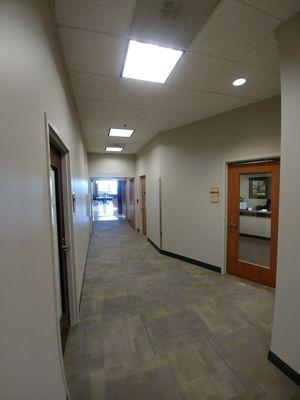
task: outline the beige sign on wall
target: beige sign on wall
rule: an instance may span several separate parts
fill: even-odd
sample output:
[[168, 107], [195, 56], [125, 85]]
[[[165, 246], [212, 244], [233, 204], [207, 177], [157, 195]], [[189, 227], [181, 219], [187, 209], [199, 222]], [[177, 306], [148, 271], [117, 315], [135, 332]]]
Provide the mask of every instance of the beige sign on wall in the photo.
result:
[[209, 191], [210, 198], [210, 202], [213, 203], [218, 203], [219, 201], [219, 188], [217, 187], [211, 187]]

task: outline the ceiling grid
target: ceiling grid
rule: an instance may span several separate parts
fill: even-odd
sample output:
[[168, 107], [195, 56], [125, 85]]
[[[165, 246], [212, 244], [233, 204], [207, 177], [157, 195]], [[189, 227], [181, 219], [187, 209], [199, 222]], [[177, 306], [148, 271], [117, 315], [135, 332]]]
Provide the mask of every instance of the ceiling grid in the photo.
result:
[[[106, 145], [120, 144], [120, 138], [108, 137], [108, 129], [126, 127], [135, 131], [131, 138], [124, 140], [125, 147], [124, 152], [136, 153], [159, 132], [180, 126], [280, 94], [279, 69], [277, 45], [273, 32], [285, 20], [300, 11], [299, 0], [221, 0], [202, 0], [200, 9], [192, 9], [195, 3], [191, 0], [176, 0], [176, 12], [173, 20], [169, 20], [168, 25], [162, 23], [161, 7], [164, 0], [55, 0], [55, 15], [57, 28], [88, 149], [91, 152], [104, 152]], [[167, 40], [170, 47], [182, 48], [185, 52], [165, 84], [121, 78], [129, 38], [162, 42]], [[234, 87], [231, 81], [241, 77], [248, 79], [244, 86]]]

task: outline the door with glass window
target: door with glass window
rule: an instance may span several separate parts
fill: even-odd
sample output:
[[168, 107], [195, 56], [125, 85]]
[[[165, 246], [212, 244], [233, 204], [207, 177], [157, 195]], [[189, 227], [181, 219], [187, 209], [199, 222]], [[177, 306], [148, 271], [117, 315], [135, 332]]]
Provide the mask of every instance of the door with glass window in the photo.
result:
[[268, 162], [256, 162], [244, 164], [229, 164], [228, 169], [228, 198], [227, 221], [227, 272], [265, 285], [275, 287], [277, 255], [278, 221], [279, 193], [279, 181], [280, 163], [278, 159]]
[[62, 156], [59, 150], [52, 144], [50, 150], [51, 162], [50, 179], [51, 211], [52, 233], [54, 250], [55, 278], [55, 285], [57, 301], [57, 310], [60, 323], [61, 337], [63, 353], [64, 352], [70, 325], [70, 316], [68, 290], [67, 259], [67, 252], [69, 248], [66, 244], [65, 235], [65, 228], [63, 206], [63, 184], [61, 158]]

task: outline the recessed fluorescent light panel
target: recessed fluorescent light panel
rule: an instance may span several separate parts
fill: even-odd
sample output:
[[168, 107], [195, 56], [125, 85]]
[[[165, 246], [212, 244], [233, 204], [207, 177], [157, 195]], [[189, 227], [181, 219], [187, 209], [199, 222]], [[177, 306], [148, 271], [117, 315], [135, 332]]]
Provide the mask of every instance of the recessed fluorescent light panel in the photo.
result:
[[233, 81], [233, 83], [234, 86], [240, 86], [245, 84], [246, 83], [246, 79], [244, 78], [240, 78]]
[[105, 149], [106, 152], [121, 152], [124, 148], [124, 147], [108, 146]]
[[116, 137], [121, 137], [130, 138], [132, 135], [134, 131], [133, 129], [124, 129], [110, 128], [109, 132], [109, 136]]
[[130, 40], [124, 67], [122, 77], [161, 83], [165, 83], [170, 74], [181, 57], [184, 51], [159, 46], [157, 45]]

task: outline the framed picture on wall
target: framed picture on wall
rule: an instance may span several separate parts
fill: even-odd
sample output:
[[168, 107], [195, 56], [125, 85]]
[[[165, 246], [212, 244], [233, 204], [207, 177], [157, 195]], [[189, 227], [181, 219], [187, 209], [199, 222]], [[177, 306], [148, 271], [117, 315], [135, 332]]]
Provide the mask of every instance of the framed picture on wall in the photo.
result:
[[251, 177], [253, 178], [249, 178], [249, 198], [262, 199], [267, 199], [269, 196], [269, 178], [267, 177]]

